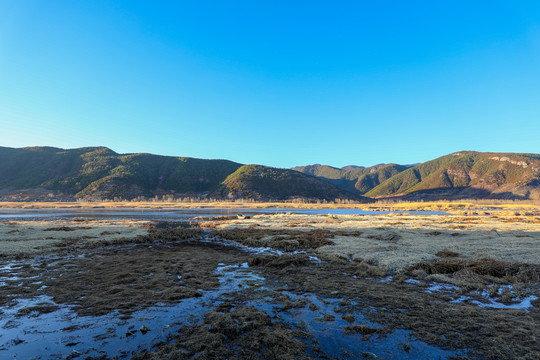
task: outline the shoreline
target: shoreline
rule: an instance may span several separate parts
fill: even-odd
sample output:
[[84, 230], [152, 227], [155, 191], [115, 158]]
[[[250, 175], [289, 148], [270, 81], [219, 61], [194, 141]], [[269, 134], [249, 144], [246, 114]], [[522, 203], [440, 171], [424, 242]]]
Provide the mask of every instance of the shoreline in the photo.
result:
[[243, 201], [229, 202], [133, 202], [126, 201], [116, 202], [26, 202], [0, 201], [0, 210], [5, 209], [107, 209], [205, 209], [313, 209], [347, 209], [391, 211], [457, 211], [510, 210], [521, 211], [536, 210], [540, 211], [540, 201], [517, 201], [485, 200], [464, 200], [462, 201], [405, 202], [387, 203], [359, 204], [317, 203], [277, 202], [247, 202]]

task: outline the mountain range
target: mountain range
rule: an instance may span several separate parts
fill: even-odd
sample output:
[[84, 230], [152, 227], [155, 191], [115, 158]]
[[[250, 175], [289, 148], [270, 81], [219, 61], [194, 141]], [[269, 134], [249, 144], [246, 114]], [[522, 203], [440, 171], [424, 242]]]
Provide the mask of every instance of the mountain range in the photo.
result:
[[0, 147], [0, 200], [72, 200], [76, 199], [97, 200], [111, 199], [142, 200], [157, 196], [210, 198], [219, 200], [248, 199], [260, 201], [303, 199], [313, 201], [333, 201], [337, 199], [371, 203], [374, 199], [389, 198], [408, 200], [428, 200], [472, 198], [540, 199], [540, 154], [458, 152], [415, 165], [382, 164], [368, 167], [354, 165], [338, 168], [319, 164], [282, 169], [259, 165], [245, 165], [226, 160], [208, 160], [184, 157], [162, 156], [143, 153], [133, 154], [119, 154], [105, 147], [90, 147], [74, 149], [63, 149], [51, 147], [38, 147], [16, 148]]
[[330, 166], [318, 165], [299, 166], [292, 169], [327, 181], [342, 189], [355, 193], [364, 194], [377, 186], [386, 180], [399, 173], [407, 169], [410, 166], [393, 164], [382, 164], [369, 167], [351, 166], [351, 165], [340, 168], [335, 168]]
[[373, 198], [398, 198], [402, 200], [429, 200], [473, 198], [522, 199], [540, 199], [540, 154], [494, 153], [467, 151], [461, 151], [437, 158], [433, 160], [414, 165], [383, 164], [365, 168], [334, 168], [323, 165], [317, 165], [298, 167], [294, 169], [330, 182], [343, 189], [354, 192]]
[[193, 197], [231, 200], [240, 198], [260, 201], [301, 199], [333, 201], [337, 198], [364, 202], [374, 201], [359, 194], [346, 191], [318, 178], [288, 169], [280, 169], [257, 165], [244, 165], [226, 160], [210, 160], [182, 157], [162, 156], [142, 153], [138, 154], [118, 154], [105, 147], [89, 147], [69, 150], [50, 147], [38, 147], [16, 148], [0, 147], [0, 199], [37, 200], [66, 200], [83, 199], [87, 200], [124, 199], [128, 200], [167, 196], [175, 198], [182, 197]]

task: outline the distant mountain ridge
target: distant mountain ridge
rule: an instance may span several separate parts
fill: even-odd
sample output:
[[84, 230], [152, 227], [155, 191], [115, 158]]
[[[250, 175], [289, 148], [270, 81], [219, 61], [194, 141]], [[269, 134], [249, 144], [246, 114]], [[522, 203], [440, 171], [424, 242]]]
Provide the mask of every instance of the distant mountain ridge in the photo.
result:
[[459, 198], [496, 198], [519, 199], [540, 199], [540, 154], [494, 153], [485, 153], [470, 151], [462, 151], [441, 157], [415, 166], [397, 174], [366, 193], [366, 195], [374, 197], [401, 196], [406, 199]]
[[0, 197], [31, 200], [52, 198], [65, 199], [133, 199], [167, 195], [175, 197], [191, 196], [230, 199], [244, 198], [256, 200], [286, 200], [299, 197], [321, 200], [333, 201], [337, 198], [361, 201], [372, 201], [357, 194], [347, 192], [323, 181], [306, 175], [299, 176], [295, 171], [258, 166], [256, 172], [248, 171], [245, 165], [226, 160], [209, 160], [184, 157], [161, 156], [143, 153], [135, 154], [119, 154], [105, 147], [90, 147], [68, 150], [50, 147], [7, 148], [0, 146]]
[[315, 165], [296, 167], [292, 169], [326, 180], [343, 189], [347, 189], [372, 198], [397, 198], [405, 200], [430, 200], [472, 198], [527, 199], [540, 199], [540, 154], [499, 153], [486, 153], [470, 151], [461, 151], [419, 164], [409, 165], [384, 164], [360, 169], [345, 170], [323, 165]]
[[344, 190], [357, 193], [363, 195], [384, 181], [408, 168], [407, 166], [395, 164], [381, 164], [369, 167], [355, 166], [346, 166], [341, 168], [337, 168], [326, 165], [314, 164], [316, 165], [300, 166], [291, 169], [308, 174], [329, 182]]
[[282, 200], [296, 198], [309, 198], [307, 199], [319, 198], [332, 201], [336, 199], [347, 199], [365, 202], [370, 202], [371, 200], [359, 195], [341, 189], [331, 184], [316, 178], [293, 170], [273, 168], [259, 165], [244, 165], [226, 178], [218, 188], [212, 193], [212, 197], [225, 199], [230, 198], [249, 198], [259, 201], [263, 201], [273, 199]]
[[140, 200], [158, 196], [184, 197], [188, 196], [232, 200], [241, 198], [262, 201], [301, 199], [333, 201], [337, 199], [370, 202], [374, 199], [391, 198], [406, 200], [430, 200], [472, 198], [526, 199], [540, 199], [540, 154], [488, 153], [469, 151], [458, 152], [415, 165], [381, 164], [369, 167], [350, 165], [340, 168], [317, 164], [286, 169], [273, 168], [261, 165], [245, 165], [227, 160], [209, 160], [184, 157], [163, 156], [143, 153], [129, 154], [119, 154], [105, 147], [90, 147], [75, 149], [64, 149], [48, 147], [9, 148], [0, 146], [0, 200], [36, 200], [113, 199]]

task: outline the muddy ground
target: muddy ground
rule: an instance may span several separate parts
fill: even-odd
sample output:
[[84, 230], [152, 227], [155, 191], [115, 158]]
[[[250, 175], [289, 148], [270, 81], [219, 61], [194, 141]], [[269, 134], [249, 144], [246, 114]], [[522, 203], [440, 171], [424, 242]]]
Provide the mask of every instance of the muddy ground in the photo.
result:
[[[159, 224], [143, 227], [145, 233], [116, 242], [76, 242], [42, 253], [26, 256], [6, 254], [0, 259], [0, 325], [6, 333], [19, 331], [15, 339], [0, 334], [0, 357], [24, 354], [23, 348], [37, 343], [23, 324], [61, 314], [67, 307], [72, 313], [74, 326], [43, 333], [42, 338], [72, 337], [50, 351], [33, 354], [37, 358], [221, 359], [390, 358], [428, 359], [435, 358], [540, 359], [540, 314], [539, 265], [533, 262], [475, 258], [462, 250], [453, 251], [445, 246], [428, 248], [434, 252], [396, 269], [356, 256], [322, 256], [338, 245], [357, 239], [398, 246], [411, 235], [379, 226], [356, 227], [336, 226], [335, 218], [328, 219], [326, 226], [319, 226], [314, 217], [289, 219], [284, 228], [265, 226], [276, 218], [266, 217], [242, 222], [225, 220], [198, 225]], [[93, 340], [73, 336], [84, 326], [92, 327], [91, 322], [101, 322], [108, 335]], [[200, 301], [205, 305], [189, 321], [178, 304], [196, 304]], [[145, 320], [156, 306], [168, 313], [167, 322]], [[441, 232], [430, 236], [440, 240], [453, 230], [421, 228], [420, 233]], [[540, 242], [533, 228], [525, 234]], [[31, 302], [21, 307], [23, 299], [45, 299]], [[79, 325], [78, 319], [88, 319], [88, 325]], [[152, 343], [142, 347], [143, 340], [151, 338]], [[527, 297], [531, 306], [522, 305]], [[94, 350], [102, 344], [105, 351]], [[503, 308], [485, 307], [494, 304]]]
[[[202, 249], [200, 245], [193, 245], [186, 243], [166, 245], [161, 244], [111, 247], [97, 250], [91, 249], [83, 252], [52, 256], [33, 263], [25, 263], [14, 271], [9, 271], [12, 277], [15, 273], [16, 278], [2, 280], [6, 284], [0, 288], [0, 303], [8, 305], [19, 297], [50, 296], [57, 305], [68, 304], [81, 316], [92, 316], [101, 315], [116, 311], [127, 319], [134, 311], [160, 303], [171, 303], [182, 299], [202, 296], [202, 291], [213, 289], [218, 285], [217, 275], [213, 273], [217, 265], [216, 259], [221, 263], [233, 263], [243, 260], [241, 254], [231, 253], [231, 249], [209, 244]], [[38, 306], [19, 310], [20, 315], [43, 310]], [[8, 270], [2, 270], [0, 276], [7, 276]]]

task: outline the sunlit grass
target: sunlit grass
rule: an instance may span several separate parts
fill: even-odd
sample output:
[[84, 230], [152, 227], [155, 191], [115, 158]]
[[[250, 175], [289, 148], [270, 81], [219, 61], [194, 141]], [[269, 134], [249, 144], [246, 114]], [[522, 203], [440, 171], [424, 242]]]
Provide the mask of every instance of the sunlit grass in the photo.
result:
[[298, 201], [282, 202], [255, 202], [246, 200], [226, 201], [205, 201], [195, 200], [193, 201], [123, 201], [89, 202], [85, 201], [69, 202], [0, 202], [0, 208], [31, 209], [53, 209], [60, 208], [64, 209], [105, 208], [109, 209], [122, 208], [149, 209], [184, 209], [207, 208], [223, 208], [238, 209], [243, 208], [264, 209], [279, 208], [302, 209], [353, 209], [399, 211], [441, 211], [460, 212], [471, 210], [501, 209], [506, 210], [540, 210], [540, 201], [536, 200], [513, 201], [493, 200], [472, 200], [425, 202], [379, 202], [371, 204], [361, 204], [337, 202], [326, 202], [310, 203]]

